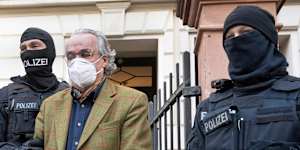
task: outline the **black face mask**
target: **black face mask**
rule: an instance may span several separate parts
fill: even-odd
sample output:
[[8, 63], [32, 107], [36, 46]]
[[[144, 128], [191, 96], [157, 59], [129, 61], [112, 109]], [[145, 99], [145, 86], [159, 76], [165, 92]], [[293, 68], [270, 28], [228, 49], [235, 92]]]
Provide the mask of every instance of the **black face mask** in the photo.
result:
[[269, 76], [270, 73], [278, 69], [286, 68], [288, 65], [284, 56], [280, 53], [272, 42], [271, 42], [263, 35], [258, 31], [253, 31], [246, 33], [234, 38], [225, 40], [224, 43], [224, 47], [229, 60], [229, 67], [228, 65], [229, 74], [232, 80], [238, 82], [252, 81], [255, 79], [262, 79]]
[[[48, 57], [47, 54], [48, 53], [47, 48], [46, 49], [36, 50], [25, 50], [22, 54], [21, 52], [21, 57], [25, 70], [27, 74], [31, 74], [37, 72], [37, 73], [42, 72], [47, 74], [52, 73], [52, 66], [48, 63], [50, 62]], [[44, 75], [42, 74], [41, 74], [42, 76]]]
[[28, 28], [22, 35], [21, 39], [21, 43], [28, 40], [34, 39], [38, 39], [44, 42], [46, 46], [46, 48], [45, 49], [37, 50], [25, 50], [21, 55], [22, 62], [23, 62], [26, 73], [25, 80], [29, 83], [32, 88], [38, 91], [46, 91], [55, 87], [59, 84], [58, 83], [56, 76], [52, 73], [52, 65], [54, 61], [56, 53], [55, 54], [55, 49], [53, 40], [49, 33], [43, 30], [36, 28]]
[[29, 83], [31, 87], [37, 91], [46, 91], [55, 87], [58, 85], [58, 82], [55, 75], [52, 72], [52, 60], [49, 59], [49, 51], [46, 47], [46, 49], [36, 50], [25, 50], [22, 54], [21, 52], [21, 57], [26, 73], [25, 80]]

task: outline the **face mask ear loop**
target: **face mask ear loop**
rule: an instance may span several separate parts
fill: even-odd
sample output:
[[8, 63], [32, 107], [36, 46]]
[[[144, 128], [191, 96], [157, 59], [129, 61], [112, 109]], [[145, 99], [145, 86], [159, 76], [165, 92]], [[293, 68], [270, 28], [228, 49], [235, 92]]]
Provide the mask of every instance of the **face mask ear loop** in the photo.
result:
[[100, 56], [95, 62], [92, 63], [94, 64], [98, 63], [100, 60], [101, 59], [102, 59], [104, 55]]
[[[102, 59], [104, 55], [100, 56], [93, 64], [95, 64], [101, 60], [99, 59]], [[96, 72], [96, 75], [104, 71], [103, 67], [100, 71]]]
[[104, 71], [104, 69], [99, 70], [101, 71], [96, 72], [96, 75]]

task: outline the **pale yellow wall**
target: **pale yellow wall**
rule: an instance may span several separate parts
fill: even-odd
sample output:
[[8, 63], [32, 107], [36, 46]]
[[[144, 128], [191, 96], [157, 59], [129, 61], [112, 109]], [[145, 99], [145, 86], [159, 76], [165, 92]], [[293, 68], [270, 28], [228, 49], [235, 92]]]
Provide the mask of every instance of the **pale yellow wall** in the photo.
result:
[[289, 67], [288, 70], [290, 74], [295, 76], [300, 77], [300, 1], [288, 1], [282, 8], [278, 15], [277, 20], [278, 22], [283, 24], [284, 26], [279, 33], [280, 37], [281, 37], [282, 41], [281, 40], [282, 47], [281, 51], [283, 51], [289, 63]]
[[[126, 37], [137, 38], [142, 35], [156, 35], [156, 38], [165, 37], [169, 37], [169, 34], [164, 34], [167, 30], [171, 30], [168, 32], [173, 32], [173, 20], [175, 17], [173, 12], [175, 7], [175, 3], [151, 4], [126, 4], [128, 8], [123, 8], [123, 3], [115, 4], [109, 7], [106, 3], [100, 3], [96, 4], [70, 7], [64, 6], [37, 7], [31, 8], [25, 7], [0, 9], [0, 43], [2, 47], [0, 50], [0, 67], [8, 71], [0, 72], [0, 87], [7, 84], [9, 81], [9, 77], [25, 73], [19, 57], [19, 41], [21, 33], [28, 27], [39, 27], [51, 33], [54, 39], [57, 51], [57, 57], [54, 66], [54, 73], [61, 79], [68, 80], [67, 72], [63, 57], [64, 51], [64, 38], [69, 36], [75, 29], [82, 28], [89, 28], [102, 31], [111, 38], [126, 39]], [[165, 38], [160, 49], [167, 49], [172, 52], [173, 48], [166, 48], [167, 45], [172, 45], [173, 41], [168, 38]], [[166, 43], [171, 42], [170, 44]]]

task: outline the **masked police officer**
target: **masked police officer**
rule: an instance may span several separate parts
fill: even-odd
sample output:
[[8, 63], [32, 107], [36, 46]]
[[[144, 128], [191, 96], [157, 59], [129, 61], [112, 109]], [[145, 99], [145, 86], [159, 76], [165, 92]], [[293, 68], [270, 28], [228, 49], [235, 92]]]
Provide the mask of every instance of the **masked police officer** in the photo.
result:
[[198, 106], [194, 126], [188, 144], [188, 150], [255, 150], [270, 149], [283, 150], [300, 149], [300, 124], [299, 120], [300, 92], [300, 79], [295, 77], [289, 76], [286, 70], [288, 64], [285, 57], [279, 51], [277, 47], [278, 35], [275, 26], [275, 22], [273, 16], [266, 11], [256, 6], [247, 5], [237, 7], [226, 19], [224, 24], [223, 43], [224, 48], [229, 60], [228, 70], [231, 79], [230, 84], [223, 86]]
[[35, 118], [39, 111], [39, 108], [43, 100], [49, 96], [69, 86], [64, 82], [59, 82], [56, 77], [52, 72], [52, 65], [56, 55], [54, 43], [50, 34], [43, 30], [38, 28], [29, 28], [21, 35], [20, 54], [26, 72], [26, 76], [17, 76], [11, 78], [12, 83], [0, 89], [0, 149], [15, 149], [26, 141], [32, 138], [34, 129]]

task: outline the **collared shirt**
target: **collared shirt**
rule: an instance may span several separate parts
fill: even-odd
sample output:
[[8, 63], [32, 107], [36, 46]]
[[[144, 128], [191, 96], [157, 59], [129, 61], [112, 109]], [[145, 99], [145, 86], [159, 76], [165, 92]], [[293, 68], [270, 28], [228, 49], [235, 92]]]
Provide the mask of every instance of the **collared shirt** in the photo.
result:
[[97, 100], [96, 99], [100, 92], [103, 82], [98, 85], [98, 86], [94, 91], [90, 93], [88, 97], [81, 103], [80, 104], [79, 100], [74, 97], [73, 98], [72, 105], [72, 109], [70, 118], [68, 135], [67, 140], [66, 150], [76, 150], [77, 147], [87, 119], [89, 115], [95, 100]]

